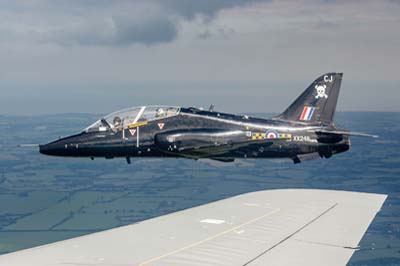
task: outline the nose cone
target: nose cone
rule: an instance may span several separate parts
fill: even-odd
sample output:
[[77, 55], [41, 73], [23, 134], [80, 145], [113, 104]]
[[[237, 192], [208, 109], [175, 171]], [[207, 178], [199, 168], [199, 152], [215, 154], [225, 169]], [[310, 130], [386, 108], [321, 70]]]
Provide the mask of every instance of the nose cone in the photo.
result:
[[86, 142], [84, 141], [88, 139], [85, 133], [80, 133], [80, 134], [68, 136], [69, 137], [61, 138], [59, 139], [49, 143], [41, 145], [39, 145], [39, 149], [40, 153], [47, 155], [60, 156], [80, 156], [81, 152], [80, 145]]
[[63, 141], [55, 141], [47, 144], [39, 145], [39, 152], [46, 155], [61, 156], [63, 155], [63, 152], [65, 148], [64, 145], [66, 145], [61, 142]]

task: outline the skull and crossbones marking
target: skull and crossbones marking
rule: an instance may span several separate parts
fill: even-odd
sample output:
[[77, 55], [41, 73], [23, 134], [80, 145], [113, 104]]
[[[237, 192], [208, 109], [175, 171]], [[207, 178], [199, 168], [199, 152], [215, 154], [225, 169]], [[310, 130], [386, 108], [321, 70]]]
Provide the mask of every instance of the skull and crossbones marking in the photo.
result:
[[321, 85], [315, 85], [315, 88], [317, 92], [317, 95], [315, 97], [316, 99], [323, 98], [328, 98], [328, 96], [325, 92], [326, 86], [325, 84]]

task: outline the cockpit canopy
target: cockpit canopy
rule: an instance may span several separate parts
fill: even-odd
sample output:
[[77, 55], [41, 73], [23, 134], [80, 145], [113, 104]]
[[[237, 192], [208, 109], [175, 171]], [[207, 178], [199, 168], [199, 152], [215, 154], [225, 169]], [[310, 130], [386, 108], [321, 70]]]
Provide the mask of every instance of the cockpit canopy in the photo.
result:
[[134, 107], [122, 110], [112, 113], [97, 121], [88, 127], [83, 130], [86, 132], [103, 132], [109, 130], [121, 130], [127, 128], [132, 125], [140, 122], [149, 121], [160, 119], [177, 115], [181, 109], [179, 107], [157, 106], [143, 106], [141, 107]]

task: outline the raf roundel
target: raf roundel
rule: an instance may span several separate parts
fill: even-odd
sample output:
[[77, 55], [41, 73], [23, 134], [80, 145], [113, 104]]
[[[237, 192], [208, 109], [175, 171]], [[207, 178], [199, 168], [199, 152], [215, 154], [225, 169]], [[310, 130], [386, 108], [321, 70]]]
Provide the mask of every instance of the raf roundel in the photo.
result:
[[273, 139], [278, 138], [278, 133], [276, 131], [270, 130], [266, 132], [266, 138], [269, 139]]

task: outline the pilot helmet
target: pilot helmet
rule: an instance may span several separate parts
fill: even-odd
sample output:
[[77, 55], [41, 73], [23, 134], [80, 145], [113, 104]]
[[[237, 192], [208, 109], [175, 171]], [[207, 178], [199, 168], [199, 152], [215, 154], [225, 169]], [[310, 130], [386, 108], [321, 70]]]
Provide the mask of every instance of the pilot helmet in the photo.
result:
[[163, 113], [165, 113], [163, 108], [158, 108], [156, 111], [158, 116], [161, 116], [165, 114]]
[[115, 118], [114, 116], [113, 123], [115, 127], [122, 125], [121, 124], [121, 118], [117, 116]]

